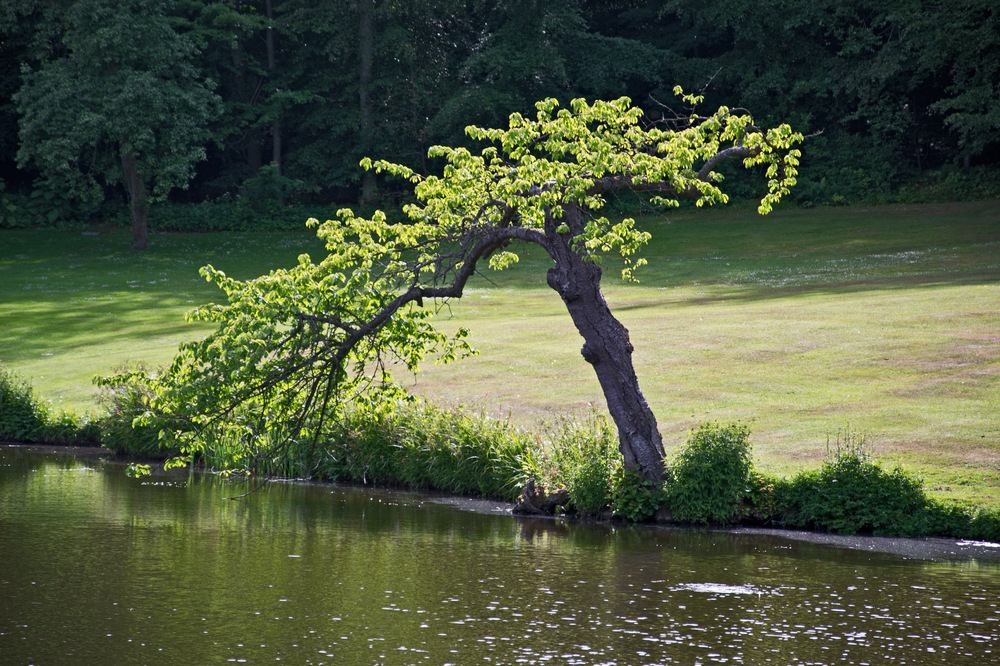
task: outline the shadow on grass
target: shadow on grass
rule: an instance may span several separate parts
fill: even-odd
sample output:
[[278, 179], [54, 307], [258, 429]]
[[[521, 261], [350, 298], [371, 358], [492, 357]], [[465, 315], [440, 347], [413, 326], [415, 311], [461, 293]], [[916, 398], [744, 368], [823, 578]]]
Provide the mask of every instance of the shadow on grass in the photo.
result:
[[[611, 305], [613, 311], [631, 311], [682, 306], [710, 305], [725, 302], [749, 303], [798, 297], [810, 298], [817, 296], [839, 296], [877, 291], [884, 291], [945, 288], [960, 286], [970, 286], [1000, 283], [1000, 270], [990, 270], [958, 275], [946, 273], [900, 278], [890, 278], [780, 287], [739, 286], [721, 282], [700, 284], [713, 293], [689, 297], [646, 300], [639, 302], [616, 302]], [[692, 285], [683, 285], [686, 289]]]
[[[134, 339], [175, 337], [194, 338], [198, 333], [198, 327], [184, 319], [184, 313], [193, 306], [181, 298], [171, 297], [164, 293], [147, 293], [141, 294], [128, 294], [129, 298], [115, 301], [58, 301], [32, 302], [30, 308], [24, 308], [9, 317], [11, 324], [4, 327], [0, 335], [0, 349], [4, 349], [1, 360], [6, 363], [33, 360], [45, 355], [62, 353], [85, 354], [89, 348], [104, 346], [116, 338], [130, 338]], [[17, 304], [8, 302], [5, 306], [17, 310]]]

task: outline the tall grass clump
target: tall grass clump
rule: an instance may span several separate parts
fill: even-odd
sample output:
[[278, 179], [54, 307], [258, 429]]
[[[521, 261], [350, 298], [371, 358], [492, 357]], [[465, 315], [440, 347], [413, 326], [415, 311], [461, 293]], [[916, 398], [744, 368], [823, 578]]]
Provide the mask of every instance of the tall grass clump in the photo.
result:
[[549, 426], [545, 443], [534, 455], [529, 462], [530, 474], [549, 488], [566, 488], [570, 504], [568, 508], [579, 514], [594, 516], [608, 509], [611, 501], [614, 475], [622, 464], [617, 435], [606, 418], [596, 415], [585, 421], [561, 420]]
[[[154, 395], [151, 379], [144, 365], [138, 364], [130, 381], [112, 385], [100, 385], [97, 401], [106, 412], [99, 422], [102, 445], [115, 453], [145, 459], [164, 459], [177, 452], [163, 451], [160, 446], [159, 430], [148, 426], [135, 425], [135, 420], [150, 409], [150, 403]], [[115, 369], [116, 373], [132, 372], [133, 369], [124, 367]]]
[[505, 421], [471, 413], [461, 408], [445, 409], [423, 401], [394, 400], [374, 406], [353, 406], [332, 426], [317, 460], [316, 474], [319, 478], [370, 484], [398, 485], [508, 500], [515, 496], [525, 481], [525, 463], [535, 445], [534, 437]]
[[704, 524], [718, 524], [730, 522], [737, 518], [741, 504], [749, 492], [753, 473], [749, 428], [741, 424], [720, 425], [708, 422], [693, 433], [670, 467], [666, 492], [666, 506], [671, 512], [675, 521]]
[[866, 533], [897, 536], [921, 536], [936, 532], [952, 532], [963, 527], [954, 523], [967, 521], [967, 514], [959, 509], [952, 509], [930, 502], [923, 490], [921, 480], [897, 468], [887, 470], [875, 459], [864, 435], [847, 432], [831, 446], [820, 469], [804, 472], [779, 485], [776, 495], [782, 522], [785, 526], [846, 534]]
[[30, 383], [10, 371], [6, 367], [0, 366], [0, 440], [9, 442], [66, 445], [92, 445], [98, 441], [97, 426], [91, 421], [79, 418], [68, 412], [54, 410], [49, 404], [37, 398]]

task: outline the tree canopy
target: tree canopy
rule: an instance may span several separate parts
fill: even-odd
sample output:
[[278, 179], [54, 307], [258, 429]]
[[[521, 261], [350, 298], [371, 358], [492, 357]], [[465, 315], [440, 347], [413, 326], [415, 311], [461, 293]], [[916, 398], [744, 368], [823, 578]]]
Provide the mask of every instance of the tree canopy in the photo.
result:
[[146, 248], [148, 199], [163, 199], [171, 189], [186, 186], [194, 173], [194, 165], [205, 157], [210, 123], [217, 110], [218, 100], [194, 64], [197, 53], [194, 43], [174, 30], [166, 13], [166, 3], [141, 0], [80, 0], [68, 7], [65, 30], [53, 53], [37, 69], [25, 68], [23, 85], [14, 97], [21, 115], [18, 163], [36, 165], [46, 178], [83, 200], [103, 200], [105, 188], [124, 185], [132, 212], [134, 249]]
[[[790, 123], [805, 133], [823, 132], [811, 146], [808, 169], [792, 196], [803, 204], [883, 199], [941, 167], [996, 165], [1000, 154], [996, 98], [1000, 92], [998, 9], [989, 0], [854, 2], [823, 0], [806, 4], [782, 0], [639, 0], [542, 2], [538, 0], [318, 0], [187, 0], [143, 5], [139, 16], [112, 11], [100, 29], [120, 33], [105, 49], [77, 49], [71, 60], [63, 34], [84, 41], [88, 33], [76, 29], [88, 7], [133, 6], [123, 0], [60, 0], [43, 4], [16, 0], [0, 10], [0, 56], [8, 67], [0, 68], [0, 143], [42, 156], [40, 131], [52, 135], [52, 142], [76, 143], [72, 111], [81, 97], [110, 100], [105, 73], [110, 61], [134, 63], [121, 49], [136, 42], [158, 62], [177, 66], [178, 92], [194, 94], [201, 82], [212, 81], [224, 107], [214, 122], [181, 97], [147, 98], [142, 114], [150, 128], [181, 116], [192, 120], [191, 151], [205, 151], [187, 191], [174, 190], [171, 199], [178, 202], [226, 202], [243, 195], [246, 185], [274, 161], [282, 175], [300, 186], [281, 198], [289, 203], [325, 204], [400, 196], [399, 183], [356, 168], [364, 155], [378, 155], [428, 175], [442, 164], [426, 151], [433, 144], [471, 147], [464, 125], [502, 126], [511, 112], [526, 113], [536, 99], [612, 99], [627, 94], [650, 120], [663, 115], [674, 82], [705, 93], [708, 103], [752, 108], [761, 124]], [[55, 110], [25, 119], [19, 140], [13, 94], [40, 99], [40, 74], [50, 60], [55, 71], [76, 72], [63, 119]], [[0, 152], [0, 174], [10, 190], [27, 191], [39, 172], [51, 172], [43, 161], [24, 160], [21, 172]], [[728, 169], [730, 195], [746, 198], [763, 195], [761, 183]], [[102, 178], [104, 197], [113, 197], [119, 185]], [[29, 64], [33, 73], [22, 79], [19, 64]], [[90, 166], [86, 152], [76, 162]]]
[[[578, 98], [565, 110], [552, 98], [538, 103], [535, 119], [513, 113], [504, 129], [466, 128], [470, 139], [487, 145], [476, 152], [463, 147], [432, 146], [430, 155], [445, 161], [441, 175], [422, 175], [402, 164], [364, 159], [362, 166], [408, 180], [414, 187], [415, 202], [404, 207], [408, 220], [391, 224], [381, 212], [366, 218], [344, 208], [337, 219], [313, 223], [330, 253], [318, 263], [304, 254], [294, 268], [239, 282], [208, 265], [202, 274], [225, 291], [229, 304], [200, 307], [192, 317], [217, 323], [218, 329], [202, 341], [186, 344], [157, 384], [153, 413], [193, 451], [221, 432], [233, 433], [249, 447], [259, 446], [260, 434], [321, 439], [324, 421], [348, 403], [398, 393], [386, 361], [394, 357], [413, 372], [428, 355], [446, 361], [471, 352], [464, 329], [449, 337], [434, 328], [432, 304], [460, 298], [470, 277], [485, 267], [501, 270], [516, 261], [519, 242], [540, 245], [553, 261], [547, 283], [560, 295], [584, 341], [580, 354], [594, 369], [617, 427], [625, 465], [655, 480], [662, 474], [663, 450], [654, 417], [643, 396], [633, 369], [628, 331], [613, 316], [601, 292], [601, 255], [614, 254], [625, 259], [624, 276], [630, 280], [643, 261], [634, 257], [650, 236], [629, 219], [618, 221], [599, 215], [609, 193], [631, 190], [653, 193], [657, 202], [670, 207], [685, 198], [703, 206], [727, 202], [716, 167], [731, 158], [748, 168], [762, 167], [767, 192], [759, 206], [763, 215], [795, 184], [802, 137], [785, 124], [763, 130], [746, 111], [722, 107], [707, 117], [695, 113], [643, 126], [643, 114], [628, 98], [590, 103]], [[687, 104], [701, 102], [697, 96], [683, 96]]]

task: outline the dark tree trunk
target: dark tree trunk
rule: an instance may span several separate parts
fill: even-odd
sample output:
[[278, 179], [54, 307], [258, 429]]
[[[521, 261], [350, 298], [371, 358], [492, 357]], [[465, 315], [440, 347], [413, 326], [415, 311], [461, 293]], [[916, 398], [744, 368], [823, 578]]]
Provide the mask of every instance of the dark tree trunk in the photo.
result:
[[[596, 263], [585, 261], [583, 255], [572, 246], [573, 238], [582, 233], [585, 226], [581, 209], [566, 205], [563, 218], [548, 220], [546, 226], [546, 248], [556, 265], [548, 271], [547, 282], [562, 298], [576, 327], [585, 341], [581, 351], [584, 358], [594, 368], [608, 405], [609, 411], [618, 429], [620, 446], [626, 468], [638, 470], [648, 480], [662, 479], [664, 451], [656, 420], [640, 388], [632, 361], [632, 347], [627, 329], [615, 318], [605, 300], [600, 287], [601, 269]], [[569, 233], [557, 233], [557, 225], [564, 222], [569, 226]]]
[[[233, 43], [232, 50], [234, 77], [234, 85], [236, 92], [236, 98], [239, 102], [251, 105], [255, 104], [255, 94], [251, 94], [251, 88], [248, 82], [248, 69], [242, 53], [242, 45], [238, 40]], [[261, 141], [257, 128], [245, 127], [244, 132], [244, 139], [246, 143], [245, 158], [252, 174], [258, 174], [263, 163]]]
[[[373, 75], [373, 22], [374, 0], [360, 0], [359, 47], [359, 104], [361, 116], [361, 145], [365, 156], [369, 156], [372, 148], [373, 128], [373, 112], [370, 97], [370, 91]], [[361, 204], [371, 203], [374, 199], [376, 192], [376, 183], [374, 171], [366, 171], [363, 176], [361, 198]]]
[[146, 250], [148, 246], [148, 204], [146, 186], [139, 173], [135, 156], [128, 150], [122, 149], [121, 158], [126, 188], [128, 192], [132, 222], [133, 237], [130, 249], [137, 250]]
[[[268, 74], [273, 85], [276, 72], [276, 54], [273, 21], [274, 23], [272, 0], [265, 0], [265, 11], [268, 24], [266, 29], [265, 40], [267, 59]], [[282, 143], [281, 126], [277, 114], [271, 128], [272, 144], [272, 163], [275, 167], [279, 176], [282, 172]], [[284, 205], [283, 197], [279, 197], [279, 204]]]

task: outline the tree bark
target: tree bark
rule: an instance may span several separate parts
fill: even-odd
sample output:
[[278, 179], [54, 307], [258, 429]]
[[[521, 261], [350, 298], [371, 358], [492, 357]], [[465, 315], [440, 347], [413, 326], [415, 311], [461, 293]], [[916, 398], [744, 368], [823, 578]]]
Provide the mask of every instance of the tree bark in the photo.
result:
[[131, 245], [131, 250], [146, 250], [148, 246], [148, 200], [146, 187], [138, 170], [137, 162], [134, 155], [130, 150], [123, 148], [121, 152], [121, 158], [126, 188], [128, 192], [132, 222], [133, 237]]
[[[556, 265], [547, 274], [548, 285], [561, 296], [577, 329], [585, 341], [580, 354], [592, 365], [602, 389], [611, 415], [618, 429], [620, 447], [626, 468], [637, 470], [647, 479], [658, 481], [662, 478], [664, 451], [656, 420], [640, 388], [632, 361], [633, 348], [627, 330], [612, 314], [600, 288], [601, 269], [596, 263], [585, 261], [584, 255], [573, 247], [574, 238], [584, 231], [583, 212], [577, 207], [564, 204], [564, 217], [546, 221], [545, 246]], [[567, 223], [569, 233], [559, 233], [555, 230], [560, 223]]]
[[[272, 0], [266, 0], [265, 5], [266, 18], [268, 23], [265, 35], [268, 75], [271, 79], [272, 85], [276, 72], [276, 53], [273, 23], [274, 22]], [[271, 161], [275, 166], [278, 176], [282, 174], [282, 145], [281, 124], [277, 114], [271, 128], [272, 142], [272, 157]], [[279, 197], [279, 204], [284, 205], [283, 197]]]
[[[359, 47], [359, 105], [361, 117], [361, 143], [363, 151], [367, 157], [372, 150], [373, 126], [373, 111], [370, 99], [370, 88], [373, 76], [373, 18], [374, 0], [360, 0]], [[362, 182], [361, 203], [366, 205], [374, 200], [376, 192], [376, 178], [373, 171], [365, 171]]]

